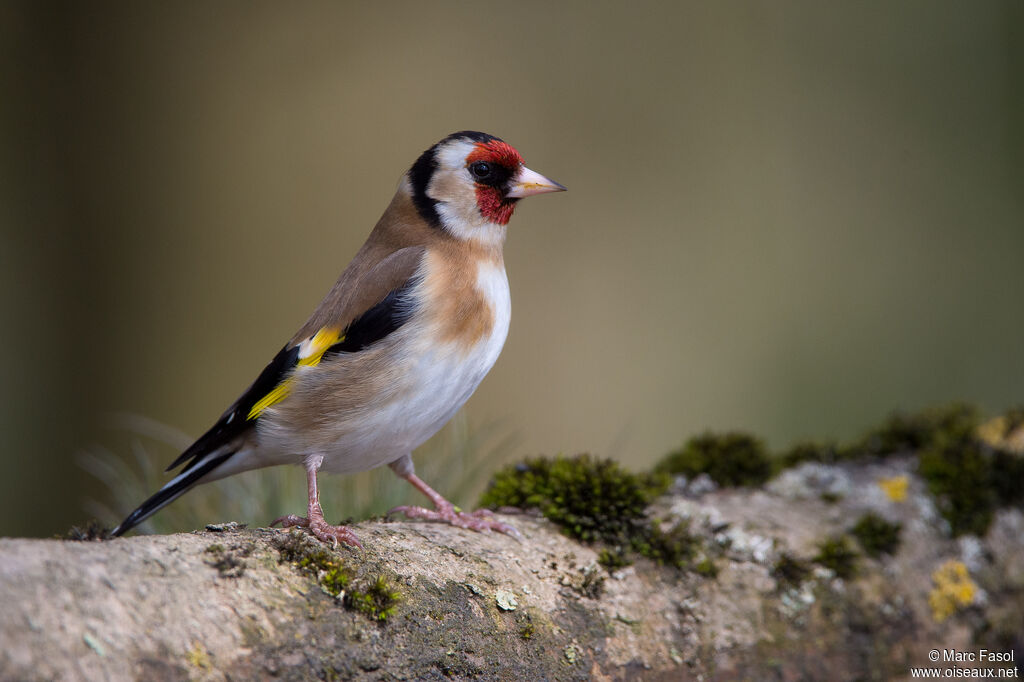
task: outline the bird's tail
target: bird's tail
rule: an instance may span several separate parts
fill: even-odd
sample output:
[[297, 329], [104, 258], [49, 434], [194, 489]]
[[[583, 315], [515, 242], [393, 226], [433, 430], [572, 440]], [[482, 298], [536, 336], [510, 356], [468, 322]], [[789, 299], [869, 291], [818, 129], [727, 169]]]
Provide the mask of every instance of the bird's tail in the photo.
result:
[[240, 445], [226, 445], [202, 457], [196, 458], [191, 464], [133, 511], [110, 533], [111, 537], [121, 536], [176, 499], [198, 483], [207, 475], [223, 463], [240, 449]]

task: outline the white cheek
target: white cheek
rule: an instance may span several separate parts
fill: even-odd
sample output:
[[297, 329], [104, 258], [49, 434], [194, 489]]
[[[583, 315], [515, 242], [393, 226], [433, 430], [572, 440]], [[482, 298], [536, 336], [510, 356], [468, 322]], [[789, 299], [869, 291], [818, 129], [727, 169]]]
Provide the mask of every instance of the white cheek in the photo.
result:
[[457, 236], [465, 238], [471, 235], [484, 221], [477, 208], [475, 201], [463, 200], [438, 201], [436, 209], [443, 225], [448, 231]]
[[438, 202], [436, 208], [442, 224], [447, 231], [458, 239], [475, 241], [488, 246], [500, 246], [504, 243], [507, 232], [507, 227], [487, 220], [481, 215], [474, 199], [472, 202]]

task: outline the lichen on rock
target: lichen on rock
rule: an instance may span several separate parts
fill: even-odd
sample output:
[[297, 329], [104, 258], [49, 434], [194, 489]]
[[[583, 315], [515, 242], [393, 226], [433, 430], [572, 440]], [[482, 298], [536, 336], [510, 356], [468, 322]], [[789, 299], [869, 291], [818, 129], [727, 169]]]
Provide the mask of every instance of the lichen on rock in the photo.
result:
[[[94, 542], [0, 539], [0, 679], [427, 679], [764, 679], [887, 679], [906, 675], [909, 666], [927, 666], [930, 648], [1021, 650], [1024, 642], [1024, 514], [1012, 479], [1021, 463], [1005, 424], [984, 436], [971, 412], [960, 408], [895, 418], [853, 446], [809, 446], [790, 456], [788, 469], [772, 459], [772, 478], [763, 484], [692, 485], [706, 470], [662, 495], [671, 476], [630, 473], [617, 464], [591, 457], [536, 458], [498, 473], [485, 503], [539, 509], [542, 516], [521, 513], [501, 517], [521, 530], [523, 541], [431, 523], [369, 521], [357, 524], [365, 549], [331, 548], [304, 533], [221, 524], [206, 532]], [[955, 478], [989, 488], [977, 498], [950, 485]], [[879, 483], [899, 480], [898, 496]]]

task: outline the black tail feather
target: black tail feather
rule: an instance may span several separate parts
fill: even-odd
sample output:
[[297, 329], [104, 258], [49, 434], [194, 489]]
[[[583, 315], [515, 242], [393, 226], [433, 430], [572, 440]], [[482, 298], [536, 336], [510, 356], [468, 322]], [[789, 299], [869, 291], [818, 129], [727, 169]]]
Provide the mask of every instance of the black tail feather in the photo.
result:
[[233, 455], [237, 450], [228, 450], [214, 455], [202, 461], [196, 463], [191, 469], [184, 472], [176, 479], [166, 485], [145, 501], [114, 529], [110, 532], [110, 537], [118, 537], [144, 521], [150, 516], [175, 500], [196, 484], [202, 478]]

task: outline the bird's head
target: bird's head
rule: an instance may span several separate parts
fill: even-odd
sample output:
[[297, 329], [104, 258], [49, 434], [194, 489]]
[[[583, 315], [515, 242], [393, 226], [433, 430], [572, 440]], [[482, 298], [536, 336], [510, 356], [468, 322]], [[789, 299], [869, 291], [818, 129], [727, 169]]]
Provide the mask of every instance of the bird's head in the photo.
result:
[[407, 178], [415, 206], [422, 217], [432, 225], [446, 230], [457, 238], [487, 241], [499, 241], [519, 199], [532, 195], [566, 190], [563, 186], [525, 167], [519, 153], [510, 145], [495, 136], [473, 131], [463, 131], [450, 135], [424, 152], [408, 171]]

